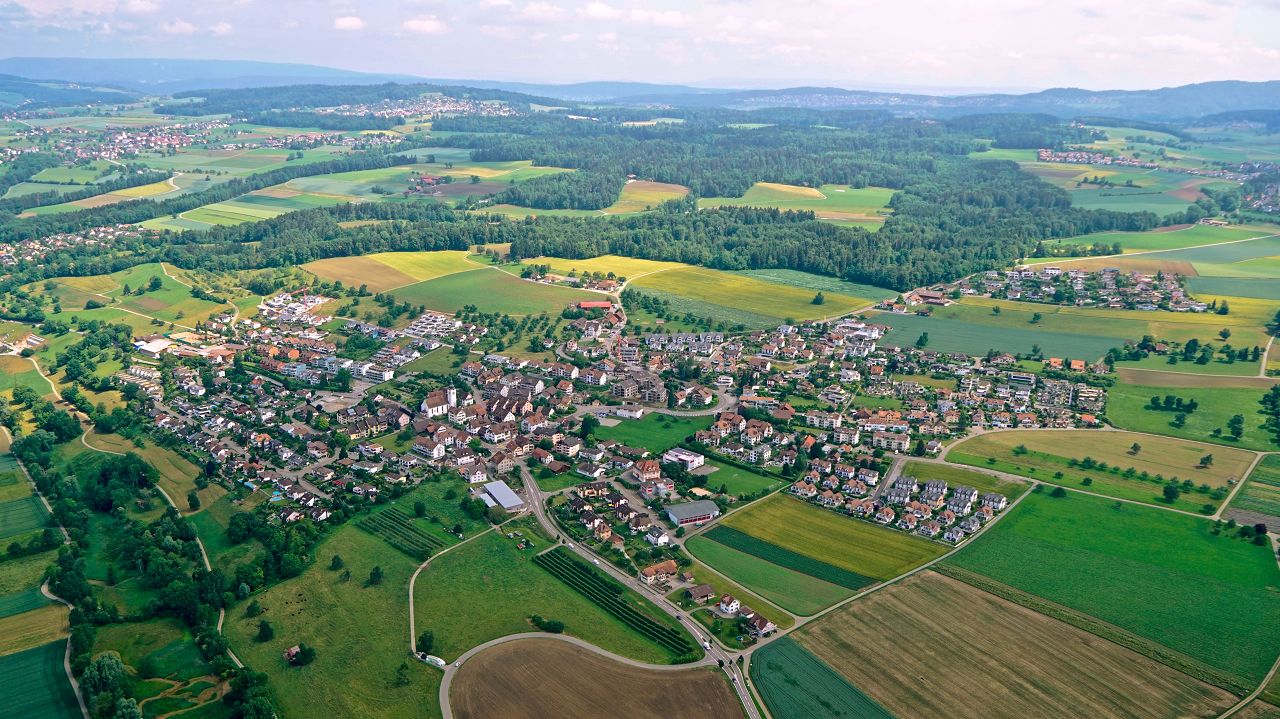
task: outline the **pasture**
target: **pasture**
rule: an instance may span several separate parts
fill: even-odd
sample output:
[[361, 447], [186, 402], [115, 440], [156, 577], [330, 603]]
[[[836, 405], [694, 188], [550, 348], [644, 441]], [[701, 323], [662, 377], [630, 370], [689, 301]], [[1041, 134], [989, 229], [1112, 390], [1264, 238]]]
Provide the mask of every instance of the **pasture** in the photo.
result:
[[[973, 437], [953, 446], [947, 454], [947, 460], [1028, 477], [1052, 484], [1094, 492], [1108, 496], [1196, 512], [1205, 504], [1219, 504], [1208, 493], [1184, 492], [1170, 505], [1162, 496], [1164, 482], [1174, 478], [1213, 488], [1227, 488], [1231, 481], [1243, 478], [1254, 458], [1252, 452], [1171, 438], [1103, 430], [1014, 430], [994, 432]], [[1213, 455], [1212, 466], [1200, 467], [1200, 460], [1207, 455]], [[1134, 455], [1132, 447], [1136, 442], [1140, 449]]]
[[[407, 657], [409, 634], [406, 601], [409, 578], [418, 563], [349, 523], [328, 535], [315, 550], [316, 560], [300, 575], [254, 595], [265, 611], [260, 617], [245, 617], [243, 601], [228, 608], [223, 631], [235, 653], [255, 670], [268, 673], [271, 697], [281, 716], [356, 716], [385, 719], [413, 716], [438, 716], [439, 672]], [[318, 649], [315, 661], [304, 668], [288, 667], [280, 655], [284, 650], [302, 641]], [[275, 637], [272, 641], [257, 643], [258, 622], [265, 619], [273, 625]], [[397, 667], [408, 659], [409, 686], [394, 686]], [[365, 586], [373, 566], [381, 566], [385, 577], [380, 585]], [[335, 553], [343, 558], [350, 578], [328, 568]]]
[[1222, 711], [1235, 700], [1229, 693], [1189, 677], [1122, 646], [1101, 640], [1082, 630], [934, 572], [925, 572], [852, 602], [797, 633], [793, 640], [897, 716], [955, 715], [1015, 719], [1034, 716], [1079, 717], [1120, 716], [1153, 719], [1175, 716], [1207, 716]]
[[613, 427], [601, 426], [595, 429], [593, 434], [598, 439], [604, 440], [611, 439], [625, 445], [644, 448], [655, 454], [660, 454], [682, 442], [697, 431], [706, 429], [714, 419], [710, 416], [678, 417], [650, 412], [638, 420], [621, 420]]
[[[1229, 378], [1216, 383], [1202, 383], [1197, 386], [1172, 386], [1158, 381], [1169, 374], [1161, 373], [1140, 385], [1121, 380], [1108, 390], [1107, 419], [1119, 428], [1260, 451], [1273, 451], [1280, 449], [1273, 440], [1274, 435], [1263, 428], [1264, 419], [1259, 402], [1266, 390], [1251, 380], [1234, 386], [1227, 383]], [[1163, 397], [1170, 394], [1188, 400], [1195, 400], [1199, 406], [1194, 412], [1185, 414], [1185, 424], [1181, 427], [1173, 426], [1177, 412], [1148, 410], [1152, 396]], [[1234, 414], [1241, 414], [1245, 421], [1244, 432], [1239, 440], [1233, 440], [1228, 430], [1228, 422]], [[1140, 373], [1134, 379], [1143, 380], [1147, 373]]]
[[558, 719], [562, 717], [604, 716], [643, 719], [650, 717], [669, 717], [673, 719], [736, 719], [743, 716], [741, 704], [721, 674], [713, 668], [699, 668], [673, 672], [650, 670], [622, 664], [566, 642], [549, 639], [520, 639], [494, 646], [470, 658], [460, 668], [452, 681], [449, 699], [454, 715], [460, 719], [482, 719], [490, 717], [509, 717], [513, 719]]
[[820, 219], [829, 220], [861, 221], [879, 225], [890, 212], [888, 204], [895, 191], [887, 188], [873, 187], [856, 188], [846, 185], [822, 185], [816, 188], [765, 182], [757, 182], [740, 198], [705, 198], [699, 200], [699, 207], [711, 208], [727, 206], [742, 206], [772, 208], [784, 210], [811, 211]]
[[1280, 642], [1280, 572], [1270, 549], [1213, 531], [1212, 521], [1075, 493], [1058, 498], [1040, 492], [1027, 497], [998, 524], [948, 560], [948, 564], [981, 574], [1017, 589], [1099, 619], [1237, 677], [1241, 686], [1255, 686], [1269, 670]]
[[[497, 637], [534, 630], [528, 618], [534, 614], [564, 622], [566, 634], [580, 638], [614, 653], [649, 663], [669, 663], [674, 656], [635, 631], [532, 561], [534, 555], [550, 545], [534, 525], [526, 521], [504, 525], [432, 560], [416, 582], [414, 592], [417, 631], [433, 630], [435, 637], [435, 654], [451, 661], [469, 649]], [[624, 600], [654, 618], [666, 618], [633, 591], [626, 590]], [[506, 532], [519, 531], [533, 546], [517, 549], [518, 538], [507, 538]], [[521, 597], [519, 602], [510, 601], [515, 596]]]
[[790, 496], [775, 495], [723, 518], [721, 524], [791, 551], [874, 580], [886, 580], [897, 576], [945, 553], [947, 547], [941, 544], [820, 509]]
[[[140, 679], [161, 678], [177, 681], [185, 681], [208, 674], [211, 668], [202, 658], [191, 631], [178, 620], [170, 618], [160, 618], [139, 622], [109, 624], [99, 628], [96, 634], [94, 648], [95, 655], [108, 650], [118, 652], [123, 662], [137, 671]], [[151, 672], [142, 672], [145, 665]]]
[[485, 312], [495, 312], [515, 316], [536, 315], [544, 312], [556, 314], [568, 306], [578, 302], [598, 299], [600, 294], [523, 280], [504, 272], [486, 268], [455, 273], [395, 289], [391, 293], [399, 300], [450, 314], [470, 304]]
[[10, 355], [0, 355], [0, 392], [10, 392], [19, 386], [30, 387], [42, 396], [51, 395], [52, 388], [50, 382], [41, 375], [31, 359]]
[[367, 286], [370, 291], [379, 292], [401, 287], [459, 272], [477, 269], [479, 265], [467, 259], [467, 253], [463, 251], [439, 251], [435, 252], [387, 252], [361, 256], [332, 258], [310, 262], [301, 266], [324, 280], [339, 281], [350, 287]]
[[852, 595], [852, 590], [770, 562], [699, 535], [688, 540], [684, 546], [695, 558], [744, 587], [791, 613], [801, 616], [812, 615]]
[[1259, 521], [1266, 524], [1273, 532], [1280, 528], [1280, 455], [1272, 454], [1264, 457], [1249, 476], [1245, 484], [1232, 499], [1228, 507], [1228, 515], [1243, 523], [1253, 524]]
[[[1084, 235], [1045, 242], [1046, 247], [1061, 245], [1089, 246], [1096, 243], [1111, 244], [1119, 243], [1124, 253], [1180, 249], [1253, 238], [1274, 233], [1265, 231], [1239, 227], [1220, 227], [1198, 224], [1167, 227], [1145, 232], [1107, 232]], [[1033, 264], [1051, 264], [1058, 262], [1060, 258], [1028, 258], [1027, 262]]]
[[72, 688], [64, 668], [65, 641], [56, 641], [37, 647], [0, 657], [0, 686], [6, 687], [0, 703], [0, 709], [8, 716], [36, 719], [81, 719], [82, 714], [75, 692]]
[[777, 717], [810, 717], [814, 719], [834, 719], [851, 716], [861, 719], [893, 719], [891, 714], [825, 663], [788, 636], [769, 643], [753, 655], [750, 670], [750, 676], [771, 714]]

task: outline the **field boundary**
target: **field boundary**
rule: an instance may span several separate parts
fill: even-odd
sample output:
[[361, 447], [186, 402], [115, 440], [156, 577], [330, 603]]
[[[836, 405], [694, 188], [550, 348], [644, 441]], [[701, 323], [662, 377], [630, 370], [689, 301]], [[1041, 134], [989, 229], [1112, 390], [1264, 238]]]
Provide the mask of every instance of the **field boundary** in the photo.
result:
[[700, 535], [712, 541], [753, 556], [760, 560], [854, 591], [873, 585], [879, 580], [819, 560], [764, 540], [730, 526], [719, 524]]
[[1237, 696], [1249, 694], [1249, 684], [1241, 677], [1214, 668], [1182, 653], [1091, 616], [1002, 583], [978, 573], [945, 563], [941, 563], [933, 567], [934, 571], [1041, 614], [1058, 620], [1130, 650], [1189, 676], [1227, 691]]

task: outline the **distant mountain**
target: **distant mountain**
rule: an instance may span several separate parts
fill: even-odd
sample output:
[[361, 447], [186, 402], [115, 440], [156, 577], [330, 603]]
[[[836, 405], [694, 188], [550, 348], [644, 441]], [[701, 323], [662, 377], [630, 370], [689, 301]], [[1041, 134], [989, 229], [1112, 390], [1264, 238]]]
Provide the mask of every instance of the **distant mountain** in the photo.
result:
[[53, 105], [75, 105], [87, 103], [110, 103], [127, 102], [136, 98], [134, 94], [110, 88], [84, 86], [80, 84], [62, 81], [36, 81], [17, 76], [0, 74], [0, 108], [29, 107], [39, 107]]
[[652, 83], [599, 81], [562, 84], [512, 82], [481, 80], [451, 79], [431, 79], [433, 83], [489, 89], [495, 89], [578, 102], [596, 102], [615, 101], [620, 98], [656, 95], [668, 97], [683, 97], [691, 95], [735, 93], [740, 91], [728, 89], [711, 89], [689, 86]]
[[312, 65], [229, 60], [153, 59], [104, 59], [13, 57], [0, 60], [0, 73], [36, 79], [56, 79], [120, 88], [147, 94], [163, 95], [196, 89], [262, 87], [316, 83], [340, 85], [416, 81], [421, 79], [407, 75], [365, 73]]

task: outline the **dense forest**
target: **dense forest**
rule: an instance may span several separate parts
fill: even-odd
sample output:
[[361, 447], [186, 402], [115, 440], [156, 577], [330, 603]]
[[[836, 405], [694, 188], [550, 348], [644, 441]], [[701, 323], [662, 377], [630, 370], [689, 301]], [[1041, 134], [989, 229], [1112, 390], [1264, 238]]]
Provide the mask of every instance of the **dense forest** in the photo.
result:
[[18, 214], [28, 209], [49, 204], [66, 203], [134, 187], [165, 181], [171, 176], [169, 172], [131, 165], [125, 167], [123, 173], [115, 178], [83, 186], [83, 189], [72, 192], [38, 192], [0, 200], [0, 214]]

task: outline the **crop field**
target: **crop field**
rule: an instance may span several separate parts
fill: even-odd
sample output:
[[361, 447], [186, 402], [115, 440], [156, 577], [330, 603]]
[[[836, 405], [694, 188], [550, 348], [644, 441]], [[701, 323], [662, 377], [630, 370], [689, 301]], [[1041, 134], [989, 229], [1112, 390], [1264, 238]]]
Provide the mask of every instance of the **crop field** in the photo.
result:
[[1240, 678], [1239, 686], [1255, 686], [1269, 670], [1280, 642], [1280, 595], [1273, 590], [1280, 582], [1280, 571], [1269, 548], [1213, 531], [1212, 521], [1079, 494], [1056, 498], [1041, 493], [1028, 496], [993, 528], [948, 560], [947, 564], [978, 573], [1022, 591], [1081, 612], [1193, 658], [1218, 670]]
[[820, 509], [789, 496], [776, 495], [726, 517], [721, 524], [778, 546], [874, 580], [887, 580], [944, 554], [948, 547], [941, 544]]
[[[1269, 274], [1271, 277], [1211, 277], [1203, 276], [1188, 278], [1187, 287], [1196, 297], [1202, 294], [1272, 300], [1280, 300], [1280, 283], [1275, 278], [1280, 275], [1280, 262], [1273, 262], [1274, 258], [1240, 263], [1250, 265], [1248, 272], [1258, 271]], [[1268, 262], [1264, 267], [1257, 262]], [[1229, 268], [1223, 271], [1232, 271]]]
[[[1187, 480], [1213, 488], [1230, 486], [1231, 481], [1243, 478], [1254, 458], [1252, 452], [1171, 438], [1098, 430], [1011, 430], [991, 433], [971, 438], [954, 446], [948, 454], [950, 461], [1011, 473], [1070, 488], [1078, 488], [1122, 499], [1164, 505], [1163, 482], [1155, 478]], [[1186, 491], [1170, 506], [1194, 512], [1206, 504], [1218, 504], [1207, 494]], [[1107, 468], [1079, 466], [1087, 458], [1106, 464]], [[1200, 459], [1211, 454], [1213, 458], [1212, 466], [1199, 468]], [[1137, 454], [1130, 453], [1135, 442], [1141, 446]], [[1148, 482], [1141, 479], [1141, 472], [1148, 472]], [[1135, 474], [1129, 476], [1128, 468], [1134, 468]]]
[[1196, 680], [1133, 651], [940, 574], [926, 572], [852, 602], [797, 633], [793, 640], [897, 716], [951, 715], [1002, 718], [1120, 716], [1151, 719], [1215, 715], [1235, 700], [1225, 691]]
[[852, 297], [863, 298], [869, 303], [895, 297], [898, 293], [892, 290], [870, 285], [842, 280], [833, 277], [786, 269], [758, 269], [735, 271], [731, 273], [765, 281], [812, 291], [826, 293], [830, 292]]
[[771, 183], [757, 182], [741, 198], [706, 198], [699, 200], [699, 207], [743, 206], [812, 211], [819, 219], [842, 220], [861, 220], [881, 224], [889, 213], [888, 204], [895, 191], [887, 188], [873, 187], [856, 188], [845, 185], [823, 185], [817, 188]]
[[860, 719], [893, 719], [893, 715], [825, 663], [788, 636], [772, 642], [753, 654], [750, 670], [751, 678], [772, 715], [778, 717], [811, 717], [815, 719], [834, 719], [851, 716]]
[[1280, 455], [1272, 454], [1264, 457], [1254, 469], [1243, 486], [1229, 504], [1229, 513], [1243, 523], [1257, 523], [1252, 518], [1261, 515], [1260, 520], [1273, 530], [1280, 528]]
[[[52, 600], [48, 599], [38, 587], [7, 594], [0, 595], [0, 619], [6, 618], [21, 614], [50, 604]], [[51, 557], [46, 555], [46, 566]]]
[[[1126, 257], [1081, 258], [1073, 259], [1063, 258], [1056, 260], [1055, 264], [1084, 269], [1099, 269], [1107, 267], [1150, 272], [1167, 269], [1174, 269], [1185, 275], [1193, 276], [1242, 277], [1265, 277], [1272, 262], [1265, 261], [1280, 255], [1280, 235], [1263, 229], [1251, 230], [1254, 239], [1237, 240], [1224, 243], [1163, 250], [1157, 249]], [[1229, 228], [1239, 232], [1239, 228]]]
[[56, 603], [48, 603], [22, 613], [0, 618], [0, 656], [16, 653], [37, 647], [65, 638], [69, 632], [68, 616], [69, 612], [66, 606]]
[[[534, 545], [523, 550], [517, 549], [517, 540], [495, 530], [432, 560], [415, 583], [414, 604], [417, 631], [433, 630], [435, 637], [435, 654], [451, 661], [471, 648], [495, 638], [511, 634], [532, 631], [529, 617], [534, 614], [564, 622], [565, 632], [615, 653], [649, 663], [668, 663], [675, 655], [650, 641], [533, 562], [533, 555], [549, 544], [528, 521], [504, 524], [502, 532], [518, 531]], [[620, 597], [630, 606], [651, 615], [659, 614], [643, 598], [627, 589]], [[509, 600], [519, 595], [519, 603]]]
[[[1266, 390], [1256, 382], [1248, 381], [1235, 386], [1226, 383], [1231, 379], [1223, 377], [1221, 382], [1189, 386], [1192, 382], [1183, 382], [1181, 386], [1172, 386], [1159, 380], [1168, 377], [1168, 373], [1156, 374], [1149, 383], [1135, 384], [1121, 380], [1108, 390], [1107, 405], [1107, 419], [1119, 428], [1260, 451], [1276, 451], [1280, 448], [1273, 439], [1274, 435], [1262, 429], [1265, 419], [1259, 402]], [[1196, 401], [1199, 406], [1194, 412], [1185, 414], [1185, 425], [1176, 428], [1173, 424], [1177, 412], [1147, 410], [1153, 396], [1162, 398], [1170, 394], [1183, 399]], [[1234, 414], [1241, 414], [1245, 419], [1244, 432], [1240, 440], [1232, 440], [1228, 429], [1228, 422]], [[1136, 373], [1136, 380], [1143, 380], [1148, 373]], [[1220, 430], [1218, 437], [1213, 434], [1214, 430]], [[1193, 374], [1189, 379], [1197, 379]]]
[[736, 312], [758, 320], [744, 323], [755, 327], [761, 320], [774, 326], [787, 318], [796, 321], [840, 315], [872, 304], [878, 299], [824, 291], [824, 304], [813, 304], [816, 292], [791, 285], [762, 280], [748, 275], [724, 272], [698, 267], [688, 267], [657, 272], [635, 279], [630, 285], [647, 292], [656, 291], [662, 296], [680, 297], [690, 301], [689, 310], [698, 316], [713, 316], [717, 308], [721, 314], [731, 316]]
[[[717, 596], [728, 593], [739, 599], [742, 604], [760, 613], [781, 628], [786, 629], [794, 625], [794, 617], [773, 603], [722, 576], [700, 562], [693, 560], [687, 570], [695, 577], [695, 584], [708, 584], [713, 588]], [[684, 589], [676, 589], [668, 598], [677, 603], [688, 602]], [[688, 606], [694, 606], [691, 602]]]
[[[394, 686], [397, 667], [407, 659], [409, 632], [406, 602], [409, 578], [418, 564], [375, 537], [349, 524], [329, 534], [315, 550], [316, 560], [300, 575], [254, 595], [265, 611], [260, 617], [245, 617], [243, 601], [228, 608], [223, 630], [234, 651], [243, 661], [270, 676], [269, 689], [280, 716], [357, 716], [378, 719], [396, 719], [407, 716], [439, 717], [437, 696], [440, 672], [409, 659], [409, 686]], [[289, 668], [281, 658], [281, 652], [302, 641], [318, 650], [315, 662], [303, 668]], [[276, 638], [268, 642], [255, 642], [260, 619], [272, 624]], [[351, 577], [344, 582], [342, 572], [328, 569], [334, 554], [341, 556]], [[385, 577], [380, 585], [366, 586], [366, 581], [375, 565], [381, 567]]]
[[[1082, 245], [1087, 246], [1097, 243], [1111, 244], [1120, 243], [1123, 253], [1180, 249], [1253, 238], [1274, 233], [1255, 229], [1236, 227], [1222, 227], [1194, 224], [1166, 228], [1145, 232], [1102, 232], [1047, 242], [1045, 246], [1062, 245]], [[1030, 264], [1054, 264], [1059, 258], [1028, 258]]]
[[399, 301], [424, 305], [429, 309], [450, 313], [469, 305], [477, 306], [482, 311], [503, 313], [516, 317], [546, 313], [557, 314], [565, 308], [578, 302], [598, 299], [600, 294], [522, 280], [507, 273], [490, 269], [481, 268], [463, 272], [459, 272], [395, 289], [392, 293]]
[[29, 209], [24, 214], [29, 213], [35, 215], [53, 214], [65, 212], [72, 212], [84, 209], [104, 206], [126, 201], [145, 198], [158, 198], [162, 195], [179, 192], [182, 188], [176, 184], [171, 184], [170, 179], [149, 184], [136, 186], [73, 201], [41, 206]]
[[704, 533], [705, 538], [757, 557], [763, 561], [796, 571], [851, 590], [857, 590], [875, 583], [873, 579], [841, 568], [744, 533], [731, 527], [719, 525]]
[[332, 258], [306, 263], [303, 267], [325, 280], [338, 281], [351, 288], [366, 285], [373, 293], [401, 287], [455, 273], [478, 269], [476, 263], [467, 259], [467, 253], [462, 251], [439, 251], [435, 252], [399, 252], [377, 253], [363, 256]]
[[655, 454], [660, 454], [682, 442], [685, 438], [710, 426], [713, 418], [708, 416], [680, 417], [650, 413], [637, 420], [622, 420], [613, 427], [600, 426], [593, 433], [597, 439], [611, 439], [628, 446], [642, 447]]
[[75, 693], [70, 684], [64, 668], [65, 642], [57, 641], [0, 658], [0, 686], [6, 687], [0, 709], [8, 716], [36, 719], [80, 719], [82, 715]]
[[656, 671], [621, 664], [569, 643], [550, 639], [521, 639], [497, 645], [477, 654], [464, 663], [452, 681], [449, 700], [454, 715], [460, 719], [485, 719], [492, 716], [514, 719], [558, 719], [562, 717], [610, 716], [631, 719], [666, 717], [673, 719], [737, 719], [743, 716], [741, 705], [726, 681], [714, 668], [677, 671]]
[[315, 148], [308, 148], [301, 159], [288, 160], [289, 150], [276, 148], [228, 149], [214, 149], [186, 148], [176, 155], [167, 155], [144, 153], [138, 161], [151, 167], [187, 172], [220, 172], [239, 177], [268, 172], [277, 169], [321, 162], [331, 159], [333, 155], [348, 152], [346, 148], [334, 145], [325, 145]]
[[685, 546], [697, 559], [746, 588], [789, 612], [802, 616], [812, 615], [852, 595], [852, 590], [770, 562], [763, 561], [757, 556], [741, 551], [699, 535], [688, 540]]
[[682, 198], [688, 194], [689, 189], [681, 185], [639, 180], [633, 180], [624, 185], [616, 202], [602, 211], [606, 214], [631, 214], [657, 208], [661, 203], [669, 200]]
[[681, 263], [650, 260], [613, 255], [605, 255], [586, 259], [568, 259], [552, 257], [541, 257], [524, 260], [524, 265], [548, 265], [553, 273], [565, 275], [575, 271], [580, 274], [597, 272], [605, 274], [612, 272], [616, 277], [635, 278], [641, 275], [664, 270], [691, 267]]
[[181, 231], [190, 229], [201, 230], [217, 226], [227, 226], [259, 221], [300, 210], [332, 206], [358, 199], [345, 196], [302, 193], [277, 186], [242, 195], [232, 199], [203, 206], [172, 216], [157, 217], [143, 222], [142, 226], [152, 229]]
[[723, 486], [726, 494], [738, 496], [753, 495], [763, 490], [774, 488], [782, 484], [783, 480], [773, 477], [766, 476], [721, 462], [710, 458], [704, 466], [714, 467], [716, 471], [705, 474], [707, 481], [707, 487], [717, 491]]
[[977, 489], [980, 494], [991, 492], [1000, 494], [1012, 501], [1029, 489], [1029, 484], [1009, 480], [947, 464], [918, 461], [908, 461], [901, 474], [914, 477], [922, 483], [932, 480], [942, 480], [947, 482], [950, 487], [967, 486]]
[[425, 561], [432, 553], [447, 546], [445, 540], [424, 531], [415, 524], [414, 518], [397, 508], [390, 508], [360, 520], [356, 525], [382, 539], [395, 548], [420, 561]]
[[32, 531], [46, 526], [47, 514], [39, 498], [33, 494], [19, 499], [15, 499], [0, 503], [0, 539], [5, 539]]

